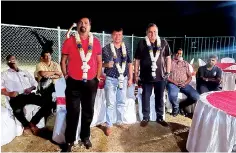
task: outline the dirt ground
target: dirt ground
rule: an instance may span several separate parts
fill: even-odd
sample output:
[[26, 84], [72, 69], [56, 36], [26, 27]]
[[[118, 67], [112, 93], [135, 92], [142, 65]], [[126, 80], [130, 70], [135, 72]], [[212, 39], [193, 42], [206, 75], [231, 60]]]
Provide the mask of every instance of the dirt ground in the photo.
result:
[[[189, 128], [191, 124], [191, 119], [187, 118], [183, 116], [179, 115], [175, 118], [167, 114], [166, 119], [170, 127], [163, 127], [155, 122], [150, 122], [148, 126], [144, 128], [140, 126], [138, 122], [132, 125], [128, 125], [128, 129], [122, 129], [115, 126], [112, 128], [113, 132], [109, 137], [105, 136], [102, 130], [97, 127], [93, 127], [91, 134], [91, 139], [93, 146], [90, 150], [86, 150], [85, 147], [78, 144], [73, 147], [73, 152], [175, 152], [186, 151], [186, 144]], [[1, 147], [2, 152], [60, 152], [60, 146], [56, 144], [51, 140], [52, 132], [47, 132], [47, 134], [41, 137], [37, 137], [32, 135], [24, 136], [24, 135], [17, 137], [11, 142]]]

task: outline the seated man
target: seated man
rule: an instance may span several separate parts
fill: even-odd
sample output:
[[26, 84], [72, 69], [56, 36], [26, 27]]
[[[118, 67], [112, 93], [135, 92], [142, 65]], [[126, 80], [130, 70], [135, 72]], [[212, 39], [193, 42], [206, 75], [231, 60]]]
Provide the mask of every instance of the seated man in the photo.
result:
[[192, 75], [189, 69], [189, 64], [188, 62], [183, 60], [182, 53], [183, 55], [183, 51], [180, 47], [180, 49], [178, 49], [173, 60], [172, 61], [171, 73], [168, 79], [167, 87], [169, 100], [172, 105], [173, 111], [172, 109], [172, 114], [174, 117], [178, 115], [179, 111], [179, 104], [177, 100], [179, 91], [180, 92], [183, 93], [187, 96], [187, 99], [185, 103], [181, 103], [181, 109], [198, 101], [199, 99], [199, 95], [195, 89], [190, 85], [188, 84], [190, 83], [192, 79]]
[[196, 77], [197, 81], [197, 90], [200, 94], [211, 91], [218, 91], [221, 89], [219, 88], [222, 78], [222, 70], [216, 66], [217, 61], [218, 57], [215, 55], [211, 55], [208, 60], [206, 65], [204, 66], [199, 67]]
[[[47, 99], [47, 98], [43, 96], [37, 95], [35, 93], [31, 93], [33, 89], [34, 90], [35, 90], [38, 84], [33, 77], [28, 71], [19, 69], [17, 65], [16, 58], [16, 57], [12, 55], [8, 55], [6, 59], [7, 60], [7, 64], [10, 68], [7, 70], [1, 73], [1, 83], [2, 85], [1, 90], [1, 94], [7, 96], [10, 105], [13, 111], [14, 116], [21, 122], [24, 128], [24, 133], [28, 134], [32, 131], [36, 136], [38, 134], [39, 130], [36, 126], [41, 119], [43, 117], [47, 117], [50, 115], [51, 111], [51, 99]], [[33, 116], [30, 122], [28, 122], [23, 111], [24, 106], [28, 104], [33, 104], [37, 105], [41, 107], [37, 113]]]
[[54, 84], [55, 82], [58, 78], [62, 77], [62, 73], [61, 70], [60, 65], [55, 62], [52, 61], [51, 56], [51, 51], [44, 50], [46, 51], [42, 51], [41, 55], [41, 59], [42, 59], [40, 63], [39, 64], [38, 63], [36, 67], [35, 76], [36, 74], [39, 82], [42, 78], [49, 78], [53, 79]]

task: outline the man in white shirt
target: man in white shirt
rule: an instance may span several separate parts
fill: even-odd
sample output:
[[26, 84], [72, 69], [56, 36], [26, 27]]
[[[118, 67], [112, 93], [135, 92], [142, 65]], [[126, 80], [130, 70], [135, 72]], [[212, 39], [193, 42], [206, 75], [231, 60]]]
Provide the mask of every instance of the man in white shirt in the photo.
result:
[[[6, 96], [13, 111], [14, 116], [21, 122], [24, 128], [24, 132], [28, 134], [32, 131], [33, 135], [38, 135], [39, 130], [36, 125], [40, 121], [42, 117], [47, 117], [50, 115], [51, 111], [51, 106], [52, 104], [51, 99], [32, 93], [33, 89], [34, 91], [38, 85], [38, 84], [32, 75], [27, 71], [19, 69], [17, 65], [16, 58], [16, 57], [12, 55], [8, 55], [6, 59], [7, 60], [7, 64], [9, 67], [9, 69], [5, 71], [1, 72], [1, 94]], [[33, 104], [37, 105], [41, 107], [37, 113], [33, 116], [30, 122], [29, 123], [25, 117], [25, 115], [23, 109], [26, 104]]]

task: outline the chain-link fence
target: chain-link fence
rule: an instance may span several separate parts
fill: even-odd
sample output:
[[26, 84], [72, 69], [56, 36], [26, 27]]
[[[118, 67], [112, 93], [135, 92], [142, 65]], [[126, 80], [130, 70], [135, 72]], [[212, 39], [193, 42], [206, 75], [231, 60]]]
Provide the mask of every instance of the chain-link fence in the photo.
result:
[[[53, 51], [52, 57], [53, 61], [59, 62], [61, 57], [61, 47], [63, 43], [66, 38], [66, 34], [67, 30], [58, 28], [48, 28], [25, 26], [13, 25], [5, 24], [1, 24], [1, 65], [2, 71], [7, 69], [5, 59], [7, 55], [12, 54], [16, 56], [22, 69], [26, 69], [33, 74], [35, 70], [35, 66], [39, 61], [42, 47], [36, 38], [31, 32], [36, 31], [40, 35], [54, 42], [53, 47]], [[228, 57], [236, 58], [235, 37], [229, 36], [223, 37], [161, 37], [168, 41], [170, 48], [172, 52], [178, 48], [182, 48], [184, 51], [184, 56], [187, 61], [189, 61], [193, 58], [195, 58], [195, 62], [199, 58], [206, 60], [210, 54], [215, 54], [219, 56], [219, 58]], [[138, 42], [144, 37], [128, 36], [124, 35], [124, 41], [131, 52], [132, 60], [134, 57]], [[93, 33], [95, 37], [99, 39], [102, 46], [103, 47], [111, 42], [111, 38], [110, 34], [106, 34], [104, 33]]]

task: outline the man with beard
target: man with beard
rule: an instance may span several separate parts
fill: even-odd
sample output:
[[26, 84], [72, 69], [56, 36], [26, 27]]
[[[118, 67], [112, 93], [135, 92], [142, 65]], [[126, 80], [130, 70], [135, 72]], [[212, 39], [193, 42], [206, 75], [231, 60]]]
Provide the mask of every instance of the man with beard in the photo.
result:
[[222, 80], [222, 70], [218, 67], [216, 65], [218, 58], [216, 55], [211, 55], [207, 61], [207, 64], [204, 66], [199, 67], [196, 77], [197, 81], [197, 90], [199, 93], [200, 94], [211, 91], [217, 91], [221, 90], [219, 87]]
[[[63, 74], [66, 79], [66, 88], [65, 92], [66, 100], [66, 110], [67, 108], [66, 123], [67, 127], [65, 132], [66, 146], [62, 151], [71, 152], [71, 149], [75, 140], [78, 122], [79, 121], [80, 103], [82, 107], [81, 126], [81, 131], [80, 136], [81, 140], [88, 150], [93, 145], [90, 141], [90, 125], [92, 121], [94, 112], [94, 104], [102, 68], [101, 46], [99, 40], [92, 36], [94, 35], [90, 32], [91, 26], [91, 21], [86, 17], [79, 19], [77, 26], [77, 31], [74, 36], [72, 36], [68, 39], [66, 39], [62, 47], [62, 51], [61, 66]], [[67, 71], [67, 66], [69, 67]], [[68, 60], [68, 66], [67, 64]]]
[[192, 104], [198, 101], [199, 97], [199, 95], [197, 91], [190, 85], [189, 86], [190, 81], [191, 83], [192, 77], [189, 67], [189, 63], [186, 61], [184, 61], [182, 56], [183, 54], [183, 50], [180, 48], [179, 48], [176, 53], [174, 59], [172, 60], [171, 73], [168, 79], [168, 82], [167, 87], [169, 100], [172, 105], [173, 111], [172, 110], [172, 114], [175, 118], [178, 115], [179, 111], [179, 104], [177, 98], [178, 98], [178, 94], [179, 92], [184, 93], [187, 97], [187, 98], [186, 102], [179, 103], [181, 104], [180, 108], [182, 108]]
[[163, 116], [164, 103], [163, 99], [166, 82], [166, 78], [169, 76], [171, 64], [171, 52], [169, 48], [168, 42], [165, 40], [161, 40], [158, 34], [158, 27], [152, 23], [148, 25], [146, 31], [146, 35], [145, 39], [141, 40], [139, 43], [135, 53], [135, 80], [138, 85], [139, 76], [138, 74], [140, 65], [140, 77], [142, 85], [143, 92], [142, 93], [142, 107], [143, 119], [140, 125], [143, 127], [147, 126], [150, 118], [150, 95], [151, 97], [153, 87], [154, 87], [155, 99], [155, 104], [156, 114], [157, 118], [156, 121], [163, 126], [168, 126], [168, 124], [164, 121]]
[[[35, 90], [38, 85], [38, 84], [34, 78], [29, 72], [25, 70], [21, 70], [17, 65], [16, 57], [12, 55], [8, 55], [6, 58], [9, 69], [1, 73], [1, 83], [2, 85], [1, 90], [1, 94], [7, 96], [7, 98], [13, 111], [14, 116], [21, 122], [24, 128], [24, 133], [26, 134], [30, 134], [32, 130], [34, 135], [38, 135], [39, 130], [37, 126], [36, 126], [43, 116], [47, 118], [51, 113], [51, 99], [49, 99], [31, 92]], [[23, 109], [26, 104], [32, 104], [37, 105], [41, 107], [37, 113], [33, 116], [30, 122], [29, 123], [25, 117]]]

